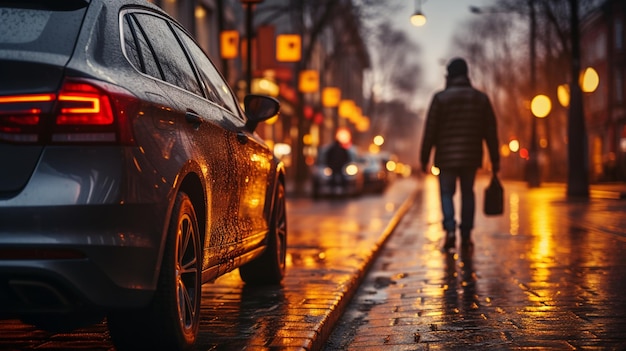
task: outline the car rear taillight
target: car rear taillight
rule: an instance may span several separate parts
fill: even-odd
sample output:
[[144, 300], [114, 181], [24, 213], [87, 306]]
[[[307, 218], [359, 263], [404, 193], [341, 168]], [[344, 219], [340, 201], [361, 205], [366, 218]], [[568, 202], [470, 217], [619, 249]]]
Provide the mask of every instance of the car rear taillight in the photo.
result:
[[0, 141], [43, 144], [90, 143], [102, 143], [129, 144], [134, 143], [130, 120], [138, 112], [139, 100], [129, 92], [122, 88], [105, 82], [82, 78], [80, 79], [66, 79], [58, 93], [18, 95], [0, 97]]
[[37, 142], [40, 131], [40, 123], [43, 114], [49, 114], [56, 98], [56, 94], [23, 94], [25, 95], [0, 96], [0, 140], [16, 142]]
[[59, 113], [56, 117], [56, 125], [109, 125], [113, 124], [114, 120], [113, 114], [108, 97], [92, 85], [84, 83], [66, 82], [63, 87], [58, 97], [58, 106], [57, 110]]

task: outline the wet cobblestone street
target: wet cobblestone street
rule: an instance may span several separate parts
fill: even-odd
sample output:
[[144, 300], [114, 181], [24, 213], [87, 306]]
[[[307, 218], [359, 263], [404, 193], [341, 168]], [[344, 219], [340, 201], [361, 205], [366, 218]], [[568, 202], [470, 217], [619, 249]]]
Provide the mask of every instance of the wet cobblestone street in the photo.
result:
[[[326, 346], [326, 350], [510, 350], [626, 350], [626, 235], [626, 201], [608, 198], [602, 193], [593, 191], [590, 201], [566, 200], [564, 184], [545, 185], [537, 189], [528, 189], [525, 183], [505, 183], [505, 215], [497, 217], [485, 217], [478, 206], [473, 237], [475, 245], [473, 252], [441, 253], [442, 235], [436, 178], [426, 178], [413, 205], [385, 246]], [[486, 184], [484, 179], [475, 186], [478, 204], [482, 204], [482, 190]]]
[[[316, 201], [306, 198], [291, 199], [288, 203], [290, 231], [287, 274], [283, 286], [249, 289], [234, 271], [203, 287], [202, 318], [196, 350], [368, 350], [626, 350], [626, 300], [623, 296], [626, 286], [626, 201], [609, 188], [593, 187], [590, 201], [566, 200], [564, 184], [545, 184], [539, 189], [528, 189], [525, 183], [505, 182], [505, 215], [487, 218], [477, 211], [473, 253], [444, 254], [439, 249], [442, 243], [441, 218], [435, 177], [397, 180], [382, 196], [366, 196], [356, 199], [327, 199]], [[70, 333], [49, 333], [12, 320], [0, 321], [0, 350], [91, 350], [114, 351], [105, 321]], [[479, 178], [476, 186], [477, 204], [482, 204], [482, 189], [486, 186], [487, 178]]]
[[[194, 350], [202, 351], [261, 350], [320, 350], [363, 277], [375, 254], [409, 207], [407, 200], [414, 192], [418, 181], [409, 178], [396, 181], [383, 195], [367, 195], [357, 198], [332, 198], [315, 201], [309, 198], [288, 199], [289, 224], [287, 273], [282, 286], [249, 287], [244, 284], [236, 270], [202, 286], [202, 298], [200, 332]], [[43, 331], [15, 320], [0, 320], [0, 350], [15, 351], [39, 350], [58, 351], [72, 350], [115, 351], [107, 329], [106, 321], [67, 333], [55, 333]]]

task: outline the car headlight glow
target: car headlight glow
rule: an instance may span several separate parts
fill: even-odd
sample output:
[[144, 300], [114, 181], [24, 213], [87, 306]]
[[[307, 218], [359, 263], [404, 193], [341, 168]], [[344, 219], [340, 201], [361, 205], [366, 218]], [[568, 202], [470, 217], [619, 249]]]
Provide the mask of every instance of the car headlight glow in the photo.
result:
[[358, 172], [358, 168], [357, 166], [353, 164], [350, 164], [346, 166], [345, 171], [347, 175], [353, 176], [357, 174]]

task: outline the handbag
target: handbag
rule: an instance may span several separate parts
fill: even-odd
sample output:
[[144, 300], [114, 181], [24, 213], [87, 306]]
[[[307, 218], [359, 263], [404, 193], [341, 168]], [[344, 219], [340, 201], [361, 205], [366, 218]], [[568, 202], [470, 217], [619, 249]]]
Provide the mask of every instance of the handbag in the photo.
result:
[[484, 199], [484, 215], [499, 215], [503, 214], [503, 205], [504, 201], [503, 197], [504, 193], [502, 185], [498, 178], [495, 172], [492, 177], [489, 185], [485, 188]]

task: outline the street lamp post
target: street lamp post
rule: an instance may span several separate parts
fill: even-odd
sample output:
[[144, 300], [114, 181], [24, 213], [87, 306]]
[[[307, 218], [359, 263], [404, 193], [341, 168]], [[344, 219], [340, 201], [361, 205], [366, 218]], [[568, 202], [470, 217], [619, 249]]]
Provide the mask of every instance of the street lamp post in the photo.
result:
[[246, 6], [246, 48], [247, 52], [246, 69], [246, 93], [251, 95], [252, 77], [252, 49], [253, 27], [253, 7], [254, 5], [262, 2], [264, 0], [241, 0], [242, 4]]
[[585, 123], [583, 109], [582, 92], [578, 80], [581, 66], [580, 61], [580, 41], [578, 11], [578, 0], [570, 0], [571, 13], [570, 22], [571, 32], [572, 54], [570, 93], [571, 94], [568, 121], [568, 172], [567, 193], [568, 197], [576, 197], [589, 198], [589, 193], [588, 166], [587, 137], [585, 130]]
[[[540, 173], [538, 161], [537, 134], [537, 119], [531, 111], [531, 141], [528, 164], [527, 167], [527, 181], [529, 187], [540, 187]], [[531, 96], [535, 96], [536, 92], [536, 15], [535, 11], [534, 0], [528, 0], [530, 12], [530, 82]]]

